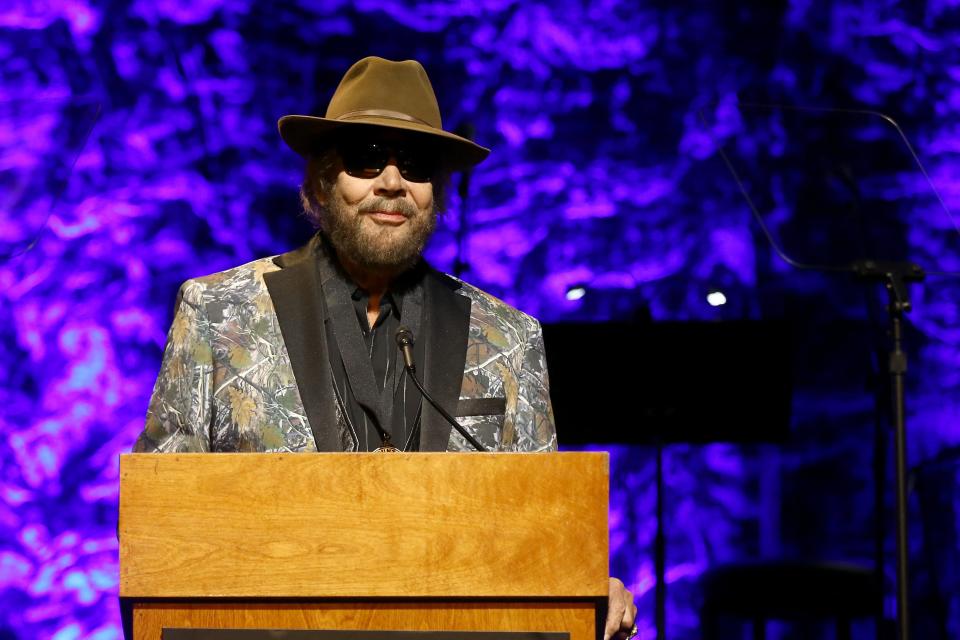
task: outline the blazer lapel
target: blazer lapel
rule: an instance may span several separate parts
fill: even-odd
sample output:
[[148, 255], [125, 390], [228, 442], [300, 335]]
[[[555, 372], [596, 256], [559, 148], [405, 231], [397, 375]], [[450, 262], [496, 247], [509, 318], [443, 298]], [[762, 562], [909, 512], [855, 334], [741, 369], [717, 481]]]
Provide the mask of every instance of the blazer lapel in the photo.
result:
[[337, 435], [337, 422], [331, 375], [324, 331], [325, 318], [314, 252], [315, 240], [305, 246], [276, 258], [275, 262], [282, 269], [263, 275], [272, 300], [304, 408], [318, 451], [343, 451]]
[[[455, 413], [461, 389], [469, 335], [471, 300], [454, 292], [461, 286], [456, 281], [431, 269], [424, 278], [424, 310], [420, 341], [424, 347], [423, 365], [417, 368], [426, 389], [448, 413]], [[452, 427], [429, 402], [423, 401], [420, 450], [425, 451], [446, 451]]]

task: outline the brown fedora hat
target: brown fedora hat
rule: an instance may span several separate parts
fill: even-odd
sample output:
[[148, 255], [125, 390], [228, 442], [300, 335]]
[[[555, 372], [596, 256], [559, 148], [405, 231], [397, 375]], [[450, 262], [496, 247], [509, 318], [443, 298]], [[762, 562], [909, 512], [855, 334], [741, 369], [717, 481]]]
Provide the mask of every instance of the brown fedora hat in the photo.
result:
[[329, 103], [325, 117], [290, 115], [280, 118], [278, 125], [281, 136], [288, 146], [304, 157], [328, 145], [333, 136], [355, 127], [381, 127], [430, 135], [438, 143], [445, 162], [453, 169], [465, 168], [477, 164], [487, 157], [489, 150], [461, 137], [443, 130], [439, 108], [432, 86], [422, 65], [414, 60], [392, 61], [377, 57], [366, 57], [353, 65], [345, 74]]

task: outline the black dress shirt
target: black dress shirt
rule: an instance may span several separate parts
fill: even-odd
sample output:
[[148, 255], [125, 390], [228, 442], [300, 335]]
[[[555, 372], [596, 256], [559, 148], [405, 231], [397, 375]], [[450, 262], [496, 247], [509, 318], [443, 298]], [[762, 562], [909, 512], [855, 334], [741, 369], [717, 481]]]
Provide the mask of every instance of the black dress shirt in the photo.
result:
[[337, 402], [360, 451], [372, 451], [384, 445], [383, 435], [387, 435], [392, 446], [405, 451], [419, 450], [419, 430], [422, 399], [414, 384], [408, 380], [395, 340], [396, 330], [403, 324], [419, 327], [422, 308], [424, 266], [419, 265], [400, 277], [381, 298], [378, 318], [371, 329], [367, 317], [368, 293], [356, 285], [338, 265], [333, 250], [326, 244], [326, 256], [321, 258], [320, 267], [326, 313], [325, 334]]

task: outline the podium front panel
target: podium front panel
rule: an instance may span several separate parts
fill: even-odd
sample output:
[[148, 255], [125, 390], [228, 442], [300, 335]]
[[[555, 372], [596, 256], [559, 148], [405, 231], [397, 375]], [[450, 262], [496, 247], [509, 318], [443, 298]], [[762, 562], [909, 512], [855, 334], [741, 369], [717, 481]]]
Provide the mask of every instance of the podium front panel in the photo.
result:
[[606, 453], [419, 453], [411, 454], [129, 454], [121, 457], [120, 525], [120, 595], [129, 598], [595, 598], [606, 596], [608, 585], [608, 459]]
[[134, 640], [161, 640], [162, 628], [286, 629], [363, 630], [463, 631], [514, 631], [569, 634], [570, 640], [596, 640], [596, 624], [593, 604], [585, 602], [531, 602], [519, 603], [497, 602], [475, 603], [453, 602], [413, 603], [383, 602], [345, 602], [316, 604], [294, 603], [205, 603], [199, 604], [177, 603], [147, 603], [138, 605], [134, 613]]

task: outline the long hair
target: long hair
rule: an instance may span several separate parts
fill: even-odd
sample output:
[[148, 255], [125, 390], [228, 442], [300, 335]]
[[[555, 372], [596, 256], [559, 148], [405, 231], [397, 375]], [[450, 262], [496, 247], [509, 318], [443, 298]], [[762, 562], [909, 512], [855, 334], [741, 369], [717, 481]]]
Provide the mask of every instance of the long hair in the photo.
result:
[[319, 229], [321, 219], [325, 211], [325, 206], [321, 201], [321, 193], [325, 201], [329, 201], [336, 179], [336, 171], [338, 156], [335, 148], [328, 148], [322, 151], [310, 155], [306, 163], [304, 178], [300, 186], [299, 195], [303, 214], [315, 229]]

